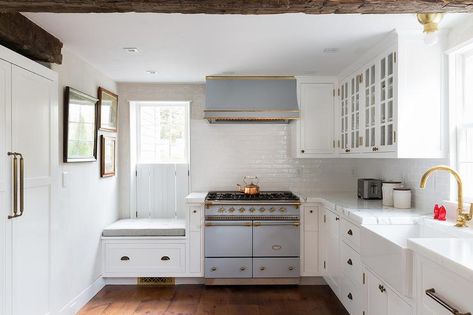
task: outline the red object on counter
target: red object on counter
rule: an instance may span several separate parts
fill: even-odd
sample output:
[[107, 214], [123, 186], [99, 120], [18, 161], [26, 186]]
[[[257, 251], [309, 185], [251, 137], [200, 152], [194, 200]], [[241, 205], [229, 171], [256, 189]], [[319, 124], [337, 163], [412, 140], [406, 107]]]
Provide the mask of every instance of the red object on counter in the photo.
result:
[[434, 211], [434, 219], [438, 219], [439, 218], [439, 214], [440, 208], [438, 204], [435, 204]]
[[442, 221], [446, 221], [446, 208], [443, 206], [441, 206], [439, 210], [438, 219], [438, 220]]

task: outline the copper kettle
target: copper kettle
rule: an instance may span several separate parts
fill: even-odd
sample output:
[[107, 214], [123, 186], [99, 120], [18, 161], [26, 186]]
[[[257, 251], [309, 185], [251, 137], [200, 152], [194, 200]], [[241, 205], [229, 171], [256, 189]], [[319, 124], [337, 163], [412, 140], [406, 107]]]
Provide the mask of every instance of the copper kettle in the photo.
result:
[[[237, 184], [237, 190], [244, 193], [248, 195], [257, 195], [260, 193], [260, 189], [258, 185], [257, 185], [259, 181], [257, 176], [246, 176], [242, 179], [245, 184], [244, 188], [239, 184]], [[252, 182], [256, 180], [256, 183]], [[249, 181], [250, 183], [247, 182]]]

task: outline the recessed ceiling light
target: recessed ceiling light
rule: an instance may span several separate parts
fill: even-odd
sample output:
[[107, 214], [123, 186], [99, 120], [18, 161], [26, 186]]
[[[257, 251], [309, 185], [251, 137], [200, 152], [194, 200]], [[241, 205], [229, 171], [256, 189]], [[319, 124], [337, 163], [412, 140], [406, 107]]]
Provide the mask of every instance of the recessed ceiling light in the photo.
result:
[[151, 70], [147, 70], [146, 73], [152, 75], [158, 74], [157, 73], [157, 71]]
[[135, 47], [126, 47], [122, 49], [126, 51], [125, 52], [132, 54], [139, 53], [139, 49]]
[[329, 53], [329, 54], [333, 53], [337, 53], [339, 52], [339, 48], [333, 47], [331, 48], [326, 48], [322, 51], [325, 53]]

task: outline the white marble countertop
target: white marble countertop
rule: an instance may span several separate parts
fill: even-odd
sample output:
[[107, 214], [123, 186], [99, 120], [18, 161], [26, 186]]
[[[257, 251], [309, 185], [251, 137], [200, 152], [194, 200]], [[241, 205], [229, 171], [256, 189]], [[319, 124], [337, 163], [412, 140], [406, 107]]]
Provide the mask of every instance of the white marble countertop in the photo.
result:
[[187, 203], [204, 203], [206, 195], [209, 193], [207, 192], [193, 192], [186, 196], [185, 198]]
[[355, 223], [362, 224], [413, 224], [421, 217], [427, 215], [433, 211], [415, 208], [407, 209], [399, 209], [383, 206], [381, 200], [363, 200], [356, 197], [356, 192], [344, 192], [342, 193], [298, 193], [302, 200], [309, 203], [319, 203], [335, 205], [335, 209], [339, 214], [344, 216]]
[[426, 257], [444, 267], [472, 281], [473, 281], [473, 238], [416, 238], [414, 239], [408, 239], [408, 248], [419, 254]]

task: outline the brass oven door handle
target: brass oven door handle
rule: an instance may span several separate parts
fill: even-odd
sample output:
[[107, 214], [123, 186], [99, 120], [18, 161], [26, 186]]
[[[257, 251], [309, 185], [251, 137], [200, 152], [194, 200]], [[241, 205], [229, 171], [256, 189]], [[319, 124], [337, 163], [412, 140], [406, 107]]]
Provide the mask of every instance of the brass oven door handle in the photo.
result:
[[454, 307], [450, 305], [447, 301], [443, 300], [436, 292], [434, 288], [430, 288], [432, 289], [428, 289], [425, 291], [426, 295], [433, 299], [434, 301], [438, 303], [446, 309], [451, 313], [455, 315], [473, 315], [469, 312], [463, 313], [458, 310]]

